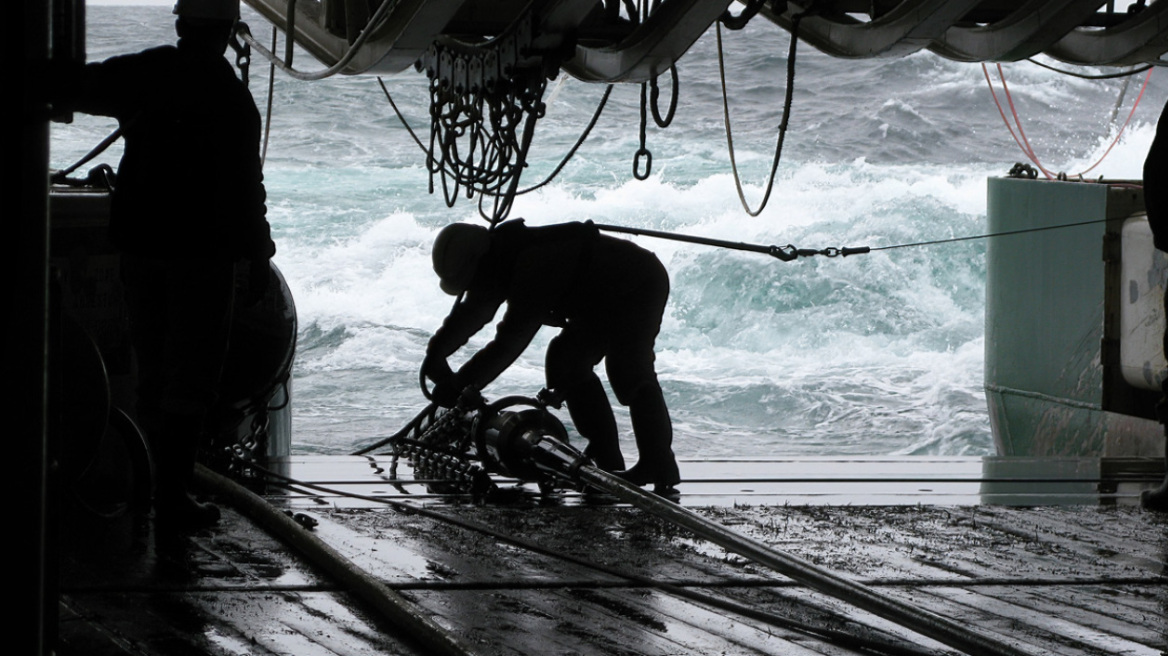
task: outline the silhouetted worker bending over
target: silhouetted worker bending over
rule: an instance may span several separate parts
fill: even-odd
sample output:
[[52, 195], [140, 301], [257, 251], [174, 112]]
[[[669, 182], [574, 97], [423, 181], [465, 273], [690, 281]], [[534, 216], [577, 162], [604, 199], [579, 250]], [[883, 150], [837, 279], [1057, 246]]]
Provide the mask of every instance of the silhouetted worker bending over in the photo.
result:
[[159, 527], [183, 530], [214, 524], [220, 515], [216, 506], [198, 502], [187, 492], [208, 414], [215, 403], [229, 340], [236, 265], [250, 267], [249, 301], [259, 300], [269, 280], [269, 261], [275, 251], [266, 217], [265, 196], [259, 153], [260, 118], [252, 97], [224, 56], [238, 13], [238, 0], [179, 0], [175, 7], [178, 43], [83, 66], [65, 80], [63, 108], [118, 118], [126, 145], [117, 173], [111, 208], [110, 238], [121, 253], [122, 275], [138, 367], [137, 418], [148, 438], [156, 466], [155, 514]]
[[[1168, 252], [1168, 106], [1166, 106], [1159, 119], [1155, 136], [1144, 164], [1144, 196], [1149, 225], [1153, 233], [1155, 247], [1162, 252]], [[1168, 512], [1168, 472], [1158, 489], [1143, 492], [1142, 503], [1146, 508]], [[1163, 383], [1165, 396], [1157, 407], [1158, 419], [1165, 429], [1166, 443], [1165, 464], [1168, 468], [1168, 379]], [[1165, 353], [1168, 354], [1168, 330], [1165, 331], [1164, 342]], [[1168, 312], [1168, 287], [1166, 287], [1165, 306]]]
[[[548, 345], [545, 368], [548, 389], [565, 401], [577, 431], [589, 441], [585, 451], [601, 469], [617, 472], [636, 485], [652, 484], [659, 495], [678, 498], [679, 471], [672, 449], [672, 424], [654, 368], [654, 347], [669, 291], [668, 275], [659, 260], [650, 252], [624, 240], [601, 235], [592, 223], [571, 223], [529, 228], [519, 219], [499, 224], [492, 232], [478, 225], [454, 224], [442, 229], [435, 242], [432, 262], [446, 294], [465, 294], [429, 342], [423, 373], [434, 382], [433, 399], [442, 406], [453, 407], [465, 386], [485, 387], [518, 358], [543, 324], [563, 329]], [[625, 471], [615, 418], [603, 386], [593, 369], [603, 359], [616, 398], [629, 409], [639, 455], [637, 464]], [[446, 361], [492, 319], [504, 301], [508, 305], [493, 341], [472, 356], [455, 374]]]

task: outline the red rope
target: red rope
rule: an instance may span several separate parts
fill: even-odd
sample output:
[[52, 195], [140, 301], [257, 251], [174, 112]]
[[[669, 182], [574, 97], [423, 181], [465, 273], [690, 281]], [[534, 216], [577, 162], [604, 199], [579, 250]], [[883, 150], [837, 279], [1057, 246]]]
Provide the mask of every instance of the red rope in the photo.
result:
[[1151, 73], [1155, 69], [1148, 69], [1146, 76], [1140, 91], [1125, 122], [1117, 134], [1102, 156], [1090, 167], [1079, 174], [1080, 177], [1089, 172], [1100, 164], [1112, 150], [1129, 124], [1136, 109], [1141, 101], [1149, 82]]
[[1008, 130], [1015, 141], [1027, 156], [1030, 157], [1030, 155], [1022, 145], [1015, 133], [1013, 127], [1010, 123], [1005, 114], [988, 73], [988, 69], [983, 62], [982, 69], [989, 89], [1003, 121]]
[[[1049, 179], [1053, 179], [1057, 176], [1042, 165], [1036, 153], [1025, 135], [1022, 124], [1005, 79], [1004, 72], [1000, 64], [997, 64], [998, 73], [1002, 83], [1003, 91], [1012, 114], [1017, 131], [1008, 119], [996, 92], [987, 67], [983, 62], [982, 66], [984, 75], [998, 111], [1011, 135], [1019, 147], [1031, 162]], [[1074, 176], [1080, 178], [1101, 164], [1118, 142], [1131, 120], [1146, 90], [1152, 70], [1149, 69], [1139, 93], [1124, 124], [1101, 157], [1091, 166]]]
[[1003, 92], [1008, 102], [1014, 121], [1022, 140], [1025, 145], [1025, 151], [1036, 166], [1046, 175], [1048, 179], [1056, 177], [1040, 163], [1037, 155], [1027, 138], [1022, 127], [1022, 124], [1004, 76], [1004, 72], [1000, 64], [997, 64], [998, 73], [1002, 84]]

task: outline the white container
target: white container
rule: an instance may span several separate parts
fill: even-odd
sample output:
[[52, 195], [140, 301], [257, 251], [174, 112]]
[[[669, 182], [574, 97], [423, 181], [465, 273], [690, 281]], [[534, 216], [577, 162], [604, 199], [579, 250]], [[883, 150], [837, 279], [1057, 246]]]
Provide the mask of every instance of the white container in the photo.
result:
[[1132, 386], [1144, 389], [1159, 391], [1168, 367], [1163, 351], [1165, 323], [1164, 296], [1165, 277], [1168, 273], [1168, 256], [1156, 249], [1146, 215], [1139, 214], [1125, 220], [1122, 231], [1122, 281], [1120, 308], [1120, 360], [1124, 379]]

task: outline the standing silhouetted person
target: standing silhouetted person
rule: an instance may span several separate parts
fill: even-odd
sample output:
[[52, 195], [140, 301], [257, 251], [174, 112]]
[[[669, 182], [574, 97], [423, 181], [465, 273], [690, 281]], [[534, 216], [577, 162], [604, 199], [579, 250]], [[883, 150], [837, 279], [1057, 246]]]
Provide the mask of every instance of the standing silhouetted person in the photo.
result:
[[[1148, 221], [1153, 234], [1155, 248], [1163, 252], [1168, 252], [1168, 106], [1166, 106], [1160, 117], [1154, 139], [1144, 164], [1144, 195]], [[1142, 502], [1146, 508], [1168, 512], [1168, 472], [1158, 489], [1144, 492]], [[1165, 395], [1157, 408], [1158, 420], [1164, 425], [1166, 438], [1165, 464], [1168, 468], [1168, 379], [1162, 383]], [[1168, 355], [1168, 329], [1164, 337], [1164, 352]], [[1165, 289], [1165, 308], [1168, 313], [1168, 287]]]
[[[668, 275], [659, 260], [650, 252], [624, 240], [601, 235], [592, 223], [571, 223], [542, 227], [527, 227], [521, 219], [500, 224], [493, 230], [471, 224], [453, 224], [441, 230], [434, 244], [433, 263], [444, 291], [452, 295], [465, 294], [429, 342], [423, 373], [436, 383], [432, 396], [438, 404], [451, 408], [466, 385], [480, 389], [497, 377], [520, 356], [543, 324], [563, 329], [548, 345], [545, 368], [548, 389], [564, 400], [578, 432], [589, 441], [585, 451], [601, 469], [618, 472], [625, 469], [615, 418], [603, 385], [593, 369], [603, 359], [616, 399], [629, 408], [640, 461], [620, 475], [636, 485], [653, 483], [658, 494], [676, 498], [680, 475], [672, 449], [672, 425], [654, 366], [654, 347], [669, 291]], [[492, 342], [473, 355], [457, 372], [452, 372], [446, 360], [491, 320], [503, 302], [508, 306]]]
[[260, 118], [253, 99], [224, 56], [238, 13], [238, 0], [179, 0], [175, 7], [178, 46], [164, 46], [87, 65], [73, 73], [66, 86], [64, 108], [118, 119], [126, 143], [112, 195], [110, 235], [121, 256], [121, 270], [138, 370], [137, 419], [148, 438], [156, 468], [155, 512], [158, 524], [165, 529], [191, 529], [216, 523], [220, 513], [214, 505], [197, 502], [188, 491], [198, 450], [206, 438], [204, 424], [215, 401], [228, 346], [236, 265], [250, 268], [249, 300], [256, 300], [265, 289], [275, 248], [270, 236], [259, 152]]

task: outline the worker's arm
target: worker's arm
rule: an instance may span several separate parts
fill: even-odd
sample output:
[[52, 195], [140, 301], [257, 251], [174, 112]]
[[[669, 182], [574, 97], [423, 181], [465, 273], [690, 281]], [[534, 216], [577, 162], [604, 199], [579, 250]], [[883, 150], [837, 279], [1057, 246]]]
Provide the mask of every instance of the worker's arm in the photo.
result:
[[510, 304], [502, 320], [498, 325], [494, 339], [465, 363], [453, 377], [461, 389], [471, 384], [480, 390], [494, 380], [517, 360], [530, 343], [542, 325], [541, 314], [522, 306], [517, 307]]

